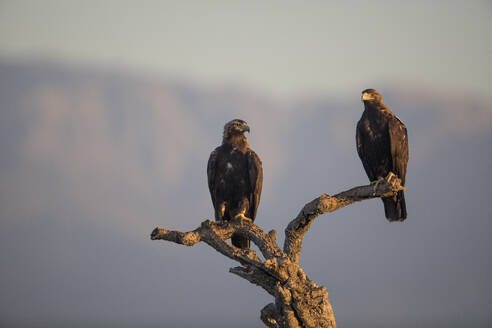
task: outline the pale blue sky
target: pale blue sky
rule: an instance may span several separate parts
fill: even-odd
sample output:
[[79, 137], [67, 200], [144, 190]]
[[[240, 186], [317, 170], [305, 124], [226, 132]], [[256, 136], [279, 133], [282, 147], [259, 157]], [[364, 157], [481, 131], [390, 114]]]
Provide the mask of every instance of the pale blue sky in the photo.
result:
[[215, 83], [241, 82], [277, 94], [296, 94], [308, 92], [352, 92], [381, 82], [406, 81], [447, 88], [464, 88], [485, 94], [490, 91], [492, 68], [490, 57], [492, 53], [492, 6], [490, 1], [219, 1], [4, 1], [0, 1], [0, 56], [13, 57], [39, 57], [117, 66], [139, 71], [173, 75]]

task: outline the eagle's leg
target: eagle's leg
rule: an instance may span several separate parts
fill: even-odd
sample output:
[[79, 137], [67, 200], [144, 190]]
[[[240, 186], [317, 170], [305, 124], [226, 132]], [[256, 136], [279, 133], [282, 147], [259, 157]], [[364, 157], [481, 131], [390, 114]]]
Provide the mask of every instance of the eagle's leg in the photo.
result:
[[225, 213], [226, 205], [226, 203], [225, 202], [221, 202], [216, 206], [215, 217], [216, 221], [223, 221]]

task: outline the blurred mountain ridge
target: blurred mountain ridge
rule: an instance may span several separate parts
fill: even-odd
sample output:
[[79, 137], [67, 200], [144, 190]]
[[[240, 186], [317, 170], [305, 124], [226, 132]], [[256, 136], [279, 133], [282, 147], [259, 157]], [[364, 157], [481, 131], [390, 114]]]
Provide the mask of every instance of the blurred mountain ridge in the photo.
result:
[[[188, 231], [213, 214], [206, 183], [206, 165], [210, 152], [220, 144], [224, 122], [240, 117], [251, 125], [250, 144], [263, 160], [265, 179], [257, 223], [266, 230], [282, 231], [304, 204], [324, 192], [335, 192], [368, 182], [355, 149], [355, 126], [363, 110], [360, 93], [337, 95], [294, 96], [290, 99], [278, 99], [239, 84], [221, 86], [94, 67], [42, 62], [19, 62], [0, 60], [0, 205], [1, 211], [0, 258], [5, 265], [1, 277], [0, 316], [8, 323], [60, 322], [57, 313], [66, 314], [67, 322], [90, 315], [92, 322], [117, 322], [122, 314], [140, 322], [159, 322], [162, 315], [171, 316], [178, 322], [185, 306], [202, 307], [187, 323], [205, 316], [212, 327], [220, 327], [213, 311], [234, 301], [228, 290], [250, 294], [237, 306], [248, 310], [243, 314], [231, 309], [230, 318], [241, 317], [254, 325], [260, 307], [253, 288], [228, 277], [222, 257], [210, 256], [211, 265], [200, 257], [211, 252], [198, 246], [192, 250], [151, 244], [147, 236], [156, 225]], [[310, 278], [327, 286], [340, 324], [354, 327], [370, 311], [378, 327], [388, 308], [393, 311], [387, 326], [434, 326], [451, 312], [462, 311], [448, 319], [458, 327], [463, 317], [472, 316], [480, 323], [491, 321], [486, 305], [491, 297], [473, 291], [484, 288], [492, 271], [488, 262], [490, 216], [484, 206], [490, 177], [486, 174], [491, 165], [492, 100], [469, 93], [388, 81], [374, 87], [381, 92], [387, 105], [407, 124], [410, 144], [410, 159], [407, 179], [409, 218], [403, 225], [386, 225], [379, 200], [353, 206], [328, 219], [321, 218], [306, 238], [302, 261]], [[203, 304], [207, 290], [191, 301], [186, 295], [195, 283], [197, 269], [210, 284], [210, 293], [217, 285], [226, 284], [217, 303]], [[325, 248], [333, 250], [329, 264], [318, 265]], [[165, 293], [176, 295], [175, 284], [187, 291], [170, 300]], [[463, 298], [450, 300], [450, 289]], [[176, 267], [185, 272], [178, 283]], [[478, 194], [470, 199], [466, 192], [473, 189]], [[410, 321], [419, 314], [423, 321]], [[378, 292], [378, 302], [371, 297]], [[361, 276], [366, 284], [360, 286]]]

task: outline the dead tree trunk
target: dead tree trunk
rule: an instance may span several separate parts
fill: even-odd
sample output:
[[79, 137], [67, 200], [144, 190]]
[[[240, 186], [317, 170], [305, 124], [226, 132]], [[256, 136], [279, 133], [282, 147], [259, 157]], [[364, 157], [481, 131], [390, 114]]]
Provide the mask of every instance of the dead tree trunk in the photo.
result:
[[[303, 237], [315, 219], [322, 214], [334, 211], [358, 201], [393, 195], [400, 190], [404, 190], [399, 179], [391, 175], [370, 185], [356, 187], [333, 196], [324, 194], [305, 205], [296, 218], [291, 221], [285, 230], [285, 239], [283, 252], [276, 242], [276, 233], [274, 229], [266, 233], [249, 219], [239, 218], [230, 221], [218, 222], [205, 221], [195, 230], [188, 232], [172, 231], [156, 227], [151, 234], [151, 240], [165, 240], [188, 246], [192, 246], [201, 241], [206, 243], [222, 254], [239, 262], [242, 266], [231, 268], [229, 271], [261, 287], [274, 297], [275, 302], [267, 305], [261, 310], [261, 319], [267, 327], [290, 328], [336, 328], [335, 318], [325, 286], [319, 286], [308, 278], [299, 265]], [[235, 233], [242, 234], [256, 244], [266, 260], [262, 262], [254, 250], [237, 248], [225, 240], [229, 239]]]

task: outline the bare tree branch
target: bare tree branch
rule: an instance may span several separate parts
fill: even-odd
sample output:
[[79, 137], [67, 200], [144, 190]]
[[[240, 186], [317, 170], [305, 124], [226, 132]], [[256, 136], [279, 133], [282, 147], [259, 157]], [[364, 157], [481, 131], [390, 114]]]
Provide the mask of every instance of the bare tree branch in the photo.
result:
[[[151, 234], [151, 240], [165, 240], [188, 246], [192, 246], [201, 241], [206, 243], [222, 254], [242, 264], [243, 266], [231, 268], [230, 272], [243, 278], [261, 287], [275, 298], [275, 303], [270, 303], [261, 310], [261, 319], [267, 327], [292, 328], [336, 328], [334, 314], [325, 287], [319, 286], [308, 278], [298, 264], [304, 236], [315, 219], [320, 215], [328, 212], [332, 212], [355, 202], [373, 198], [390, 196], [403, 189], [400, 180], [394, 176], [390, 176], [370, 185], [357, 187], [333, 196], [324, 194], [305, 205], [296, 218], [290, 222], [285, 230], [286, 235], [283, 253], [277, 243], [275, 230], [266, 233], [249, 219], [244, 217], [237, 217], [231, 221], [213, 222], [206, 220], [197, 229], [188, 232], [172, 231], [156, 227]], [[234, 234], [241, 234], [257, 245], [266, 261], [262, 261], [252, 249], [240, 249], [225, 241]]]
[[324, 194], [305, 205], [296, 218], [290, 222], [285, 230], [284, 252], [294, 263], [299, 263], [300, 255], [302, 248], [302, 241], [305, 234], [309, 229], [311, 225], [317, 217], [328, 212], [332, 212], [355, 202], [375, 198], [391, 196], [400, 190], [405, 190], [398, 178], [390, 173], [385, 179], [382, 179], [370, 185], [356, 187], [333, 196]]
[[229, 269], [229, 273], [230, 272], [239, 276], [249, 281], [250, 282], [259, 286], [266, 290], [267, 292], [273, 296], [277, 293], [275, 288], [277, 280], [273, 277], [257, 269], [252, 269], [254, 268], [247, 269], [243, 267], [235, 267]]
[[192, 231], [188, 232], [171, 231], [156, 227], [151, 235], [151, 240], [165, 240], [188, 246], [192, 246], [198, 242], [203, 241], [224, 255], [243, 264], [247, 264], [264, 268], [263, 264], [256, 254], [256, 252], [250, 249], [240, 249], [235, 247], [231, 244], [224, 241], [226, 239], [230, 238], [235, 231], [241, 231], [240, 227], [241, 223], [239, 221], [223, 222], [212, 222], [208, 220], [202, 222], [200, 227]]

